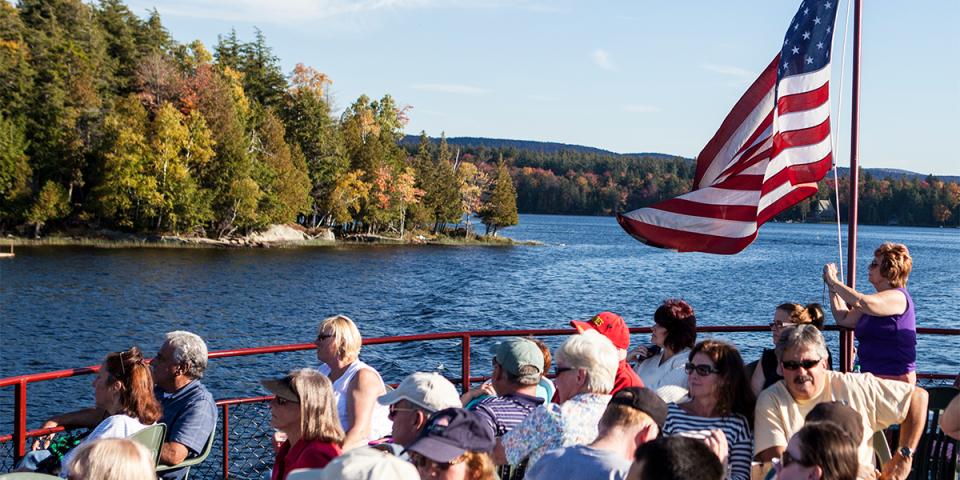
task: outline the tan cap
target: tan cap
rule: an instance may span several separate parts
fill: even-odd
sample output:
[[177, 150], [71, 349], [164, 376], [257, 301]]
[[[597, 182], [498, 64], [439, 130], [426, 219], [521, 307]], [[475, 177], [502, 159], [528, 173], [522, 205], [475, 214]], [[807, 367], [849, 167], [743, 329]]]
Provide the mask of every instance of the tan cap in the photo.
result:
[[448, 380], [436, 372], [417, 372], [406, 377], [396, 389], [379, 397], [378, 402], [382, 405], [391, 405], [401, 400], [406, 400], [432, 413], [447, 408], [462, 406], [456, 387]]

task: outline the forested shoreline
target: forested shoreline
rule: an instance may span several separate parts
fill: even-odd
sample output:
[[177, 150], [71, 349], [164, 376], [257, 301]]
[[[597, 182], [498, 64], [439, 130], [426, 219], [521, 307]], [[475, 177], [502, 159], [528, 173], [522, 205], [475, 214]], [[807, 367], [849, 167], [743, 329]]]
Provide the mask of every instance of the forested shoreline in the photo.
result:
[[21, 0], [15, 7], [0, 1], [0, 230], [30, 235], [87, 228], [217, 238], [234, 237], [263, 229], [269, 225], [298, 223], [307, 228], [326, 227], [339, 231], [402, 238], [413, 230], [442, 235], [466, 216], [479, 215], [490, 234], [517, 222], [514, 188], [504, 159], [473, 163], [461, 159], [443, 142], [424, 141], [410, 156], [400, 144], [409, 107], [399, 106], [389, 94], [375, 100], [362, 94], [338, 116], [333, 114], [328, 89], [331, 79], [317, 69], [300, 63], [286, 75], [259, 29], [251, 41], [242, 41], [234, 30], [219, 37], [211, 53], [199, 40], [184, 45], [171, 38], [155, 10], [143, 21], [119, 0], [87, 4], [77, 0]]
[[[328, 88], [332, 80], [316, 68], [301, 64], [285, 73], [260, 30], [246, 41], [233, 31], [220, 35], [211, 50], [200, 42], [179, 43], [170, 36], [155, 10], [142, 20], [119, 0], [85, 4], [78, 0], [22, 0], [15, 6], [0, 1], [0, 232], [29, 236], [98, 229], [143, 234], [172, 234], [185, 237], [230, 238], [261, 230], [271, 224], [301, 224], [305, 229], [326, 228], [341, 234], [367, 234], [401, 239], [422, 233], [439, 235], [473, 231], [468, 219], [478, 215], [490, 234], [518, 222], [517, 212], [603, 216], [646, 206], [689, 191], [694, 171], [692, 160], [662, 155], [617, 155], [597, 149], [541, 151], [489, 144], [455, 146], [422, 132], [416, 144], [401, 142], [411, 106], [400, 105], [388, 94], [377, 99], [362, 95], [337, 115]], [[960, 185], [935, 178], [890, 180], [861, 175], [860, 222], [871, 224], [960, 226]], [[776, 220], [807, 221], [819, 199], [832, 199], [832, 180], [823, 180], [819, 194], [782, 213]], [[847, 180], [841, 178], [840, 218], [846, 217]]]

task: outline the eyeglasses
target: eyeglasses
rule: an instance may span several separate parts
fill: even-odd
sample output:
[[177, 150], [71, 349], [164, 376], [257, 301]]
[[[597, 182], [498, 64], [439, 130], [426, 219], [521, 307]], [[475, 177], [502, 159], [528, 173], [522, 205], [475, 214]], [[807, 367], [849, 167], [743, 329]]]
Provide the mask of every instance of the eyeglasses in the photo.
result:
[[449, 462], [437, 462], [426, 457], [416, 452], [410, 452], [410, 460], [413, 465], [419, 469], [435, 468], [444, 471], [459, 463], [465, 462], [465, 454]]
[[868, 269], [870, 269], [879, 267], [879, 263], [875, 260], [868, 265]]
[[793, 327], [799, 324], [795, 323], [789, 322], [772, 322], [768, 325], [772, 328], [780, 329]]
[[557, 366], [555, 369], [555, 376], [558, 376], [563, 373], [569, 371], [574, 370], [574, 368], [572, 367], [561, 367]]
[[322, 333], [317, 335], [315, 342], [319, 343], [328, 338], [330, 338], [334, 336], [335, 335]]
[[398, 412], [404, 412], [402, 411], [410, 412], [414, 412], [418, 411], [417, 409], [407, 408], [397, 408], [391, 405], [388, 415], [388, 419], [392, 421]]
[[718, 370], [711, 366], [706, 364], [699, 364], [699, 365], [689, 362], [684, 365], [685, 372], [689, 375], [695, 371], [700, 377], [705, 377], [711, 374], [720, 374], [719, 370]]
[[774, 468], [778, 472], [788, 467], [793, 464], [807, 465], [799, 459], [795, 458], [788, 452], [784, 451], [780, 458], [772, 458], [772, 464]]
[[820, 363], [822, 359], [818, 359], [814, 360], [801, 360], [799, 361], [785, 360], [781, 362], [783, 368], [787, 370], [796, 370], [802, 367], [807, 370], [811, 369], [815, 367]]

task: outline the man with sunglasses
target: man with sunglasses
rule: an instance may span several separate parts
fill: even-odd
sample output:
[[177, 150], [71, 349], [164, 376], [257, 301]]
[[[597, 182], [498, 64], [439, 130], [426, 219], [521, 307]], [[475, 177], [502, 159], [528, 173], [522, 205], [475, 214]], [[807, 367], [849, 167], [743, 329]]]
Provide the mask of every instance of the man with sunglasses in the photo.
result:
[[875, 432], [894, 424], [900, 423], [899, 449], [890, 461], [882, 467], [883, 478], [905, 479], [911, 469], [913, 452], [921, 437], [926, 419], [928, 396], [925, 390], [904, 382], [880, 379], [869, 374], [843, 373], [826, 370], [827, 349], [822, 334], [813, 325], [799, 325], [785, 330], [776, 351], [785, 378], [762, 392], [758, 398], [755, 419], [755, 449], [757, 460], [767, 462], [782, 455], [791, 436], [802, 428], [805, 415], [821, 402], [843, 401], [861, 415], [864, 428], [863, 439], [859, 446], [860, 478], [874, 474], [873, 451], [869, 442]]
[[455, 386], [448, 380], [436, 372], [416, 372], [405, 378], [397, 388], [377, 398], [380, 404], [389, 406], [389, 417], [392, 422], [392, 436], [394, 444], [405, 448], [411, 445], [418, 437], [431, 414], [447, 408], [458, 408], [462, 406]]

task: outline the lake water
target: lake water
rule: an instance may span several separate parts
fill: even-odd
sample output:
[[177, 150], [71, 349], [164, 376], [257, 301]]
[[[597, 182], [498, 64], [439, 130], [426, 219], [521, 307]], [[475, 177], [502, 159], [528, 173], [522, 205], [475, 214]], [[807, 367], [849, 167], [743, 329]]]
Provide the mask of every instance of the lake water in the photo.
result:
[[[97, 364], [105, 353], [138, 345], [153, 356], [163, 332], [181, 328], [201, 334], [213, 350], [312, 341], [318, 320], [339, 312], [356, 319], [365, 337], [462, 330], [566, 327], [570, 319], [585, 318], [605, 309], [622, 314], [631, 326], [649, 326], [655, 309], [664, 298], [681, 297], [693, 304], [700, 325], [767, 324], [779, 302], [825, 302], [820, 274], [823, 263], [838, 260], [835, 225], [768, 224], [762, 227], [758, 240], [738, 256], [679, 254], [642, 245], [624, 233], [613, 218], [521, 215], [521, 224], [503, 233], [514, 238], [544, 242], [543, 246], [495, 247], [387, 246], [284, 249], [217, 250], [171, 249], [19, 248], [15, 259], [0, 262], [0, 377]], [[871, 292], [865, 272], [874, 248], [885, 240], [907, 243], [915, 260], [909, 286], [921, 326], [960, 328], [957, 314], [960, 295], [960, 229], [865, 227], [860, 228], [859, 286]], [[317, 365], [312, 351], [213, 361], [205, 381], [218, 399], [264, 393], [256, 380], [298, 367]], [[459, 341], [397, 347], [366, 347], [361, 357], [379, 368], [389, 381], [398, 381], [411, 371], [440, 369], [459, 377]], [[90, 376], [29, 387], [30, 427], [35, 427], [48, 414], [91, 404]], [[960, 337], [925, 337], [919, 345], [921, 371], [949, 373], [960, 372]], [[770, 333], [729, 335], [751, 361], [770, 343]], [[12, 407], [12, 389], [0, 390], [0, 423], [6, 433]], [[490, 364], [484, 341], [474, 340], [474, 371], [481, 374]], [[635, 335], [634, 344], [649, 340]], [[836, 333], [827, 337], [835, 345]]]

